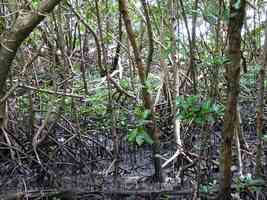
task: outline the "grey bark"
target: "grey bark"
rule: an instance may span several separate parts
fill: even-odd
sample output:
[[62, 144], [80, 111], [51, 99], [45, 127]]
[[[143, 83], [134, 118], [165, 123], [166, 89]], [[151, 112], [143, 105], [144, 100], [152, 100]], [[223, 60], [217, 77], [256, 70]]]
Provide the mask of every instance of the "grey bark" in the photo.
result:
[[0, 92], [0, 96], [3, 96], [7, 77], [9, 73], [12, 63], [17, 51], [21, 44], [30, 34], [39, 23], [45, 18], [47, 14], [51, 12], [54, 8], [61, 0], [43, 0], [40, 4], [38, 8], [35, 10], [30, 11], [26, 13], [25, 12], [21, 12], [12, 27], [10, 31], [4, 31], [0, 38]]

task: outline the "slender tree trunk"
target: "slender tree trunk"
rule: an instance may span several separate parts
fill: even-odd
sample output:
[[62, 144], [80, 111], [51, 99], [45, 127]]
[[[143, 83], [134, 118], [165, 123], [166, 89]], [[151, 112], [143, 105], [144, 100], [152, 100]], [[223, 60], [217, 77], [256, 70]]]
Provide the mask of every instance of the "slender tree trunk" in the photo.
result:
[[[221, 56], [222, 43], [221, 26], [222, 10], [223, 12], [222, 4], [222, 0], [219, 0], [216, 5], [218, 5], [218, 12], [219, 16], [217, 22], [216, 21], [215, 34], [215, 52], [213, 56]], [[219, 70], [220, 66], [219, 64], [215, 64], [212, 68], [210, 74], [211, 72], [212, 76], [210, 80], [210, 90], [209, 95], [213, 102], [215, 102], [217, 97], [218, 97], [218, 90], [219, 78], [218, 80], [219, 74]]]
[[71, 10], [75, 15], [81, 22], [92, 35], [95, 41], [97, 53], [97, 62], [100, 74], [102, 77], [106, 75], [106, 72], [105, 67], [102, 66], [102, 58], [101, 53], [102, 55], [100, 42], [99, 40], [96, 33], [94, 31], [85, 20], [85, 19], [78, 14], [72, 6], [71, 4], [67, 3], [67, 4]]
[[122, 37], [123, 34], [122, 29], [122, 17], [120, 13], [119, 18], [119, 28], [118, 26], [119, 32], [119, 36], [116, 48], [115, 55], [113, 59], [111, 71], [115, 71], [119, 62], [120, 53], [121, 49]]
[[153, 145], [153, 156], [155, 172], [155, 180], [158, 182], [162, 182], [162, 175], [161, 171], [160, 160], [158, 156], [160, 148], [159, 134], [159, 130], [156, 126], [155, 120], [155, 116], [153, 110], [153, 106], [151, 96], [148, 90], [147, 84], [146, 81], [145, 69], [143, 65], [139, 50], [137, 44], [130, 17], [128, 11], [128, 5], [127, 0], [119, 0], [119, 5], [120, 13], [122, 14], [126, 29], [131, 46], [132, 46], [136, 64], [140, 80], [142, 87], [142, 91], [143, 101], [145, 109], [147, 109], [151, 111], [151, 115], [150, 116], [151, 122], [149, 131], [152, 138], [154, 142]]
[[102, 51], [102, 62], [105, 67], [106, 64], [107, 54], [104, 41], [103, 30], [101, 22], [101, 15], [100, 17], [101, 12], [98, 10], [100, 9], [99, 6], [99, 0], [95, 0], [95, 4], [96, 12], [97, 22], [99, 34], [100, 43]]
[[85, 94], [88, 95], [89, 95], [88, 87], [86, 79], [86, 74], [85, 61], [84, 57], [85, 58], [84, 54], [85, 50], [85, 46], [86, 46], [85, 42], [86, 41], [82, 42], [82, 38], [81, 29], [80, 25], [78, 25], [78, 30], [80, 46], [81, 54], [81, 58], [80, 69], [83, 82]]
[[198, 4], [199, 0], [195, 0], [194, 4], [194, 8], [195, 14], [193, 15], [192, 24], [192, 40], [191, 45], [192, 45], [190, 53], [190, 67], [192, 70], [193, 88], [193, 93], [196, 94], [197, 92], [197, 80], [196, 76], [197, 72], [195, 60], [196, 50], [196, 30], [197, 14]]
[[180, 85], [179, 68], [178, 70], [179, 64], [179, 56], [176, 39], [176, 29], [177, 21], [176, 10], [178, 10], [177, 5], [176, 5], [174, 0], [169, 0], [169, 4], [170, 22], [169, 29], [171, 33], [171, 39], [172, 45], [174, 49], [171, 56], [172, 58], [173, 64], [171, 72], [172, 74], [172, 93], [172, 112], [174, 131], [174, 135], [176, 140], [177, 150], [177, 154], [180, 154], [182, 151], [181, 130], [181, 123], [180, 119], [177, 119], [176, 114], [176, 112], [180, 112], [177, 109], [176, 102], [176, 98], [180, 96]]
[[[192, 22], [192, 35], [190, 35], [189, 25], [188, 20], [186, 14], [184, 5], [183, 0], [180, 0], [181, 11], [182, 11], [181, 13], [184, 20], [186, 30], [188, 39], [190, 56], [189, 64], [189, 68], [187, 74], [187, 75], [191, 74], [192, 79], [193, 83], [193, 93], [196, 94], [197, 90], [196, 72], [195, 61], [195, 50], [196, 44], [195, 46], [196, 38], [196, 27], [197, 13], [194, 14]], [[194, 9], [197, 10], [198, 6], [198, 0], [195, 0], [194, 5]], [[183, 87], [185, 80], [181, 85], [181, 87]]]
[[241, 29], [242, 29], [245, 12], [245, 0], [230, 0], [230, 16], [228, 30], [228, 57], [230, 62], [225, 66], [225, 77], [227, 81], [227, 97], [226, 108], [224, 116], [224, 127], [222, 135], [223, 139], [222, 144], [222, 170], [221, 168], [222, 176], [220, 193], [218, 199], [223, 200], [227, 200], [231, 199], [231, 188], [232, 176], [231, 172], [232, 158], [232, 147], [234, 132], [236, 126], [237, 120], [237, 107], [239, 91], [240, 71], [240, 62], [241, 56], [240, 52], [241, 46]]
[[261, 68], [258, 75], [257, 88], [257, 98], [256, 117], [256, 130], [258, 138], [257, 152], [256, 161], [256, 176], [260, 177], [264, 172], [263, 173], [262, 158], [262, 154], [263, 142], [262, 138], [264, 129], [264, 123], [263, 125], [264, 117], [264, 94], [265, 92], [264, 83], [266, 75], [267, 57], [267, 23], [265, 26], [265, 34], [264, 53], [264, 60]]
[[150, 71], [150, 68], [153, 57], [154, 49], [154, 44], [152, 28], [149, 12], [149, 8], [147, 3], [146, 0], [141, 0], [141, 1], [143, 8], [146, 21], [147, 30], [149, 45], [148, 54], [146, 64], [146, 77], [147, 77]]

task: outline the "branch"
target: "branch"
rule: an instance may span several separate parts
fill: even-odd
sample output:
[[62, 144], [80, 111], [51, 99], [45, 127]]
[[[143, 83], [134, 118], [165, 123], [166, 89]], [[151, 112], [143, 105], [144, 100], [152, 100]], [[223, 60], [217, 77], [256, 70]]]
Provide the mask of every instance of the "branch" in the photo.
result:
[[42, 0], [38, 8], [35, 10], [30, 11], [26, 13], [20, 13], [10, 31], [6, 31], [1, 35], [0, 42], [1, 43], [0, 48], [0, 61], [1, 65], [0, 70], [0, 95], [3, 95], [6, 82], [11, 66], [13, 60], [16, 54], [17, 50], [20, 46], [22, 42], [23, 42], [45, 17], [49, 13], [53, 10], [56, 5], [60, 3], [61, 0]]
[[11, 94], [17, 89], [19, 85], [18, 84], [14, 84], [16, 85], [13, 85], [10, 89], [5, 95], [5, 96], [0, 99], [0, 105], [4, 103]]
[[[82, 99], [85, 97], [80, 95], [75, 94], [60, 92], [53, 91], [51, 90], [41, 89], [26, 85], [20, 84], [17, 86], [19, 87], [35, 91], [40, 92], [51, 94], [53, 95], [64, 96], [75, 98], [79, 98]], [[3, 100], [0, 100], [0, 104], [1, 102]]]
[[100, 72], [100, 74], [102, 77], [106, 75], [105, 70], [102, 65], [101, 50], [100, 43], [98, 39], [97, 35], [94, 31], [89, 25], [75, 10], [72, 6], [72, 5], [67, 2], [66, 2], [68, 6], [74, 14], [81, 22], [85, 27], [92, 35], [95, 41], [96, 46], [97, 50], [97, 59], [98, 65]]
[[120, 86], [112, 77], [108, 75], [107, 78], [115, 87], [115, 89], [116, 87], [118, 91], [123, 94], [127, 96], [128, 97], [133, 98], [131, 99], [135, 99], [137, 98], [133, 95], [129, 93]]

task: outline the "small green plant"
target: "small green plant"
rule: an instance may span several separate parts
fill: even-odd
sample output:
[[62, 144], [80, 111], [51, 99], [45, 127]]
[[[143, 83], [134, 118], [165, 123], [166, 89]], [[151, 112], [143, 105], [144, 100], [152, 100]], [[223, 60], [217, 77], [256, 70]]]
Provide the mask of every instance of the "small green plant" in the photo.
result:
[[210, 193], [210, 192], [212, 189], [214, 185], [211, 181], [210, 183], [206, 184], [200, 185], [200, 192], [206, 194]]
[[35, 10], [38, 6], [40, 2], [40, 0], [32, 0], [32, 5], [34, 9], [35, 7]]
[[127, 137], [127, 138], [130, 143], [137, 144], [140, 146], [144, 144], [153, 144], [153, 141], [146, 131], [144, 127], [138, 127], [130, 131]]
[[266, 145], [267, 141], [267, 134], [266, 133], [261, 135], [263, 136], [261, 138], [262, 140]]
[[[240, 85], [241, 89], [245, 89], [243, 90], [250, 92], [248, 91], [253, 91], [256, 87], [256, 83], [257, 75], [259, 72], [261, 68], [261, 65], [259, 64], [250, 64], [247, 66], [250, 70], [246, 73], [243, 73], [240, 80]], [[266, 80], [265, 82], [265, 88], [267, 85]]]
[[[50, 108], [49, 101], [50, 103], [53, 97], [54, 99], [54, 97], [46, 93], [39, 92], [38, 95], [40, 102], [40, 109], [43, 110], [49, 110]], [[59, 102], [60, 98], [59, 98], [57, 102]]]
[[197, 96], [193, 95], [185, 98], [179, 96], [176, 100], [177, 107], [179, 108], [179, 111], [176, 116], [183, 120], [190, 121], [192, 121], [196, 123], [202, 125], [200, 124], [210, 123], [214, 122], [217, 118], [222, 116], [224, 112], [224, 108], [222, 105], [213, 103], [209, 100], [201, 101], [201, 99]]
[[28, 96], [22, 95], [24, 96], [20, 96], [16, 99], [18, 100], [18, 105], [19, 111], [24, 113], [28, 111], [29, 107], [29, 101]]
[[124, 79], [123, 78], [120, 82], [120, 85], [123, 89], [128, 90], [130, 86], [130, 82], [128, 80]]
[[87, 115], [93, 114], [94, 115], [100, 116], [104, 116], [107, 112], [108, 91], [106, 90], [97, 90], [95, 94], [90, 96], [87, 99], [86, 97], [86, 101], [89, 106], [82, 107], [80, 110], [80, 114], [82, 115], [86, 114]]
[[250, 173], [246, 175], [241, 177], [239, 177], [235, 179], [236, 187], [237, 191], [240, 192], [252, 192], [261, 191], [262, 189], [265, 185], [265, 181], [259, 178], [253, 178]]
[[131, 130], [130, 131], [127, 136], [127, 139], [130, 143], [137, 144], [140, 146], [144, 144], [153, 144], [153, 141], [149, 134], [147, 132], [145, 127], [150, 121], [151, 123], [150, 118], [151, 114], [150, 110], [147, 110], [140, 106], [141, 107], [136, 107], [135, 112], [134, 112], [136, 117], [138, 121], [136, 128]]

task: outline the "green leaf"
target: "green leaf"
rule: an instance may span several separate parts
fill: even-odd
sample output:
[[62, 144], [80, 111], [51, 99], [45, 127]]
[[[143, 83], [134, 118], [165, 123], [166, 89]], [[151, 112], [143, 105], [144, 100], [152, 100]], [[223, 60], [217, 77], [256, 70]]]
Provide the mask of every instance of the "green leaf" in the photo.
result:
[[147, 109], [142, 113], [142, 118], [145, 119], [149, 119], [149, 118], [151, 115], [151, 111]]
[[211, 112], [211, 106], [210, 101], [205, 101], [202, 105], [202, 112], [205, 114]]
[[140, 126], [138, 127], [137, 128], [133, 130], [128, 133], [127, 140], [131, 143], [135, 143], [140, 146], [144, 144], [144, 143], [149, 144], [153, 144], [153, 140], [151, 138], [146, 132], [144, 128], [145, 127]]
[[209, 191], [209, 189], [207, 185], [203, 185], [200, 187], [200, 191], [203, 193], [208, 193]]
[[145, 139], [144, 141], [144, 135], [142, 134], [138, 134], [136, 138], [136, 143], [140, 146], [144, 143]]
[[262, 138], [263, 141], [266, 142], [267, 142], [267, 134], [264, 134]]
[[136, 139], [136, 137], [138, 133], [137, 129], [133, 129], [135, 130], [130, 131], [127, 136], [127, 140], [132, 143], [134, 143]]
[[249, 181], [248, 185], [251, 186], [257, 186], [257, 187], [261, 186], [265, 186], [265, 181], [262, 179], [253, 179]]
[[34, 9], [37, 9], [40, 4], [40, 0], [32, 0], [32, 5]]
[[235, 2], [233, 6], [236, 10], [240, 9], [241, 5], [241, 0], [237, 0], [236, 3]]
[[151, 135], [148, 135], [145, 131], [144, 133], [143, 137], [144, 135], [144, 140], [146, 144], [150, 144], [150, 145], [154, 143], [154, 142], [150, 136]]
[[194, 95], [190, 96], [189, 96], [187, 100], [188, 100], [188, 103], [192, 105], [193, 104], [197, 103], [198, 99], [198, 96]]
[[72, 99], [68, 97], [67, 96], [64, 100], [66, 104], [72, 103], [71, 102]]
[[140, 120], [138, 124], [142, 126], [144, 126], [151, 122], [151, 120], [140, 119]]
[[210, 115], [207, 117], [207, 121], [210, 123], [213, 123], [215, 120], [212, 115]]
[[201, 104], [200, 102], [200, 98], [197, 96], [193, 95], [185, 98], [180, 97], [176, 98], [176, 102], [178, 109], [179, 107], [179, 112], [176, 113], [176, 117], [183, 120], [188, 120], [188, 121], [192, 120], [196, 123], [202, 125], [205, 123], [213, 123], [216, 118], [221, 116], [222, 114], [223, 116], [224, 108], [222, 105], [213, 103], [209, 100], [203, 100]]
[[267, 85], [267, 80], [265, 80], [264, 82], [264, 86], [266, 89]]
[[181, 96], [177, 96], [176, 99], [176, 105], [179, 106], [182, 104], [183, 100]]
[[203, 124], [205, 120], [204, 119], [200, 117], [196, 117], [194, 121], [198, 124], [201, 125]]
[[129, 89], [130, 85], [129, 81], [125, 79], [122, 79], [120, 82], [120, 86], [125, 89], [127, 89], [125, 90]]
[[138, 134], [143, 134], [145, 132], [145, 128], [143, 126], [139, 126], [137, 129]]

